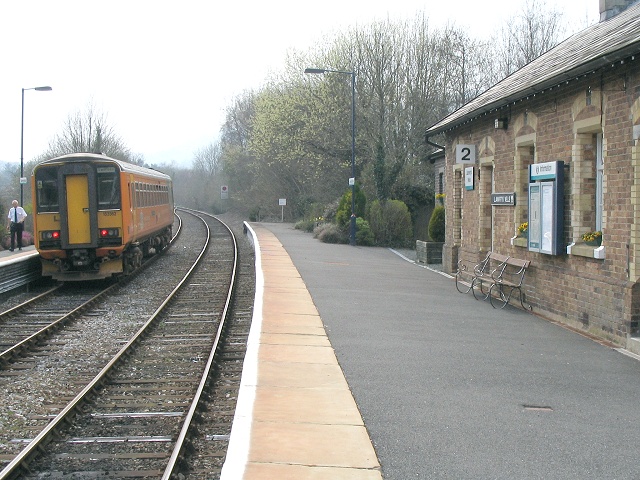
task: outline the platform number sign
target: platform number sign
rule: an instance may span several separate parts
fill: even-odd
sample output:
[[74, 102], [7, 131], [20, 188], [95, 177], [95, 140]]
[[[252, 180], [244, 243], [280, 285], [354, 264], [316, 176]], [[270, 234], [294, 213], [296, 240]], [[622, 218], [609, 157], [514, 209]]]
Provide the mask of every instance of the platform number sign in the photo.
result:
[[456, 147], [456, 163], [461, 164], [476, 164], [476, 149], [475, 145], [458, 144]]
[[229, 194], [227, 185], [222, 185], [221, 188], [221, 199], [228, 199], [228, 194]]

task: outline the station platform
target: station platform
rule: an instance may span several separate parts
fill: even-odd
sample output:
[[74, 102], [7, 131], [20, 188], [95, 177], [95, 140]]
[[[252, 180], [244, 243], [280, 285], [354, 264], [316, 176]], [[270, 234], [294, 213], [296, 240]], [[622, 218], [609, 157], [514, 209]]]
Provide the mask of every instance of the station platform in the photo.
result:
[[247, 479], [374, 480], [381, 479], [380, 465], [359, 411], [325, 332], [322, 321], [307, 289], [291, 259], [275, 235], [265, 228], [255, 224], [248, 233], [256, 248], [256, 300], [236, 413], [228, 451], [221, 478], [229, 480]]
[[33, 245], [23, 247], [22, 250], [15, 249], [12, 253], [10, 250], [4, 250], [0, 251], [0, 265], [16, 261], [21, 261], [22, 259], [38, 255], [34, 245]]
[[18, 288], [28, 285], [32, 282], [38, 280], [41, 276], [41, 266], [38, 253], [33, 245], [23, 247], [21, 250], [16, 249], [12, 252], [9, 250], [0, 251], [0, 298], [4, 295], [8, 294]]

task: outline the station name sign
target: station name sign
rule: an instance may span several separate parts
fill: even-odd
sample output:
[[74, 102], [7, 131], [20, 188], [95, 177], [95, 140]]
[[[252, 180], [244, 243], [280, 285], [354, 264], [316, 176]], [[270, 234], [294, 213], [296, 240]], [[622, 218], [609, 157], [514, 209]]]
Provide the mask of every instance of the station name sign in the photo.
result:
[[558, 166], [560, 162], [555, 161], [553, 162], [548, 162], [536, 164], [532, 164], [530, 167], [530, 181], [551, 180], [556, 179], [558, 170]]
[[514, 206], [515, 204], [516, 195], [515, 192], [510, 192], [506, 193], [491, 193], [491, 205], [509, 205]]

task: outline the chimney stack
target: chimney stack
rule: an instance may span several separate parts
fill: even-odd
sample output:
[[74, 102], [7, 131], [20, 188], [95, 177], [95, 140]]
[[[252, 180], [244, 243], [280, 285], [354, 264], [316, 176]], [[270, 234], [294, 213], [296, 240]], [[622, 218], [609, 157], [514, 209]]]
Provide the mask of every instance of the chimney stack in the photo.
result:
[[600, 12], [600, 22], [607, 20], [611, 18], [625, 10], [630, 6], [638, 2], [638, 0], [599, 0]]

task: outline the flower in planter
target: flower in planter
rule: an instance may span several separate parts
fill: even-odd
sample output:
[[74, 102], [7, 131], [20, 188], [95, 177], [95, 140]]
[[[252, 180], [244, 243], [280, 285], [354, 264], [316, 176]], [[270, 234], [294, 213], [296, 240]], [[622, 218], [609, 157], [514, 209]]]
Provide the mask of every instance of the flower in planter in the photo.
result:
[[520, 236], [524, 236], [527, 234], [528, 230], [528, 222], [525, 222], [520, 225], [519, 225], [517, 229], [518, 231], [518, 235]]
[[593, 232], [588, 232], [582, 235], [582, 240], [588, 244], [600, 244], [602, 240], [602, 232], [600, 231], [591, 231]]

